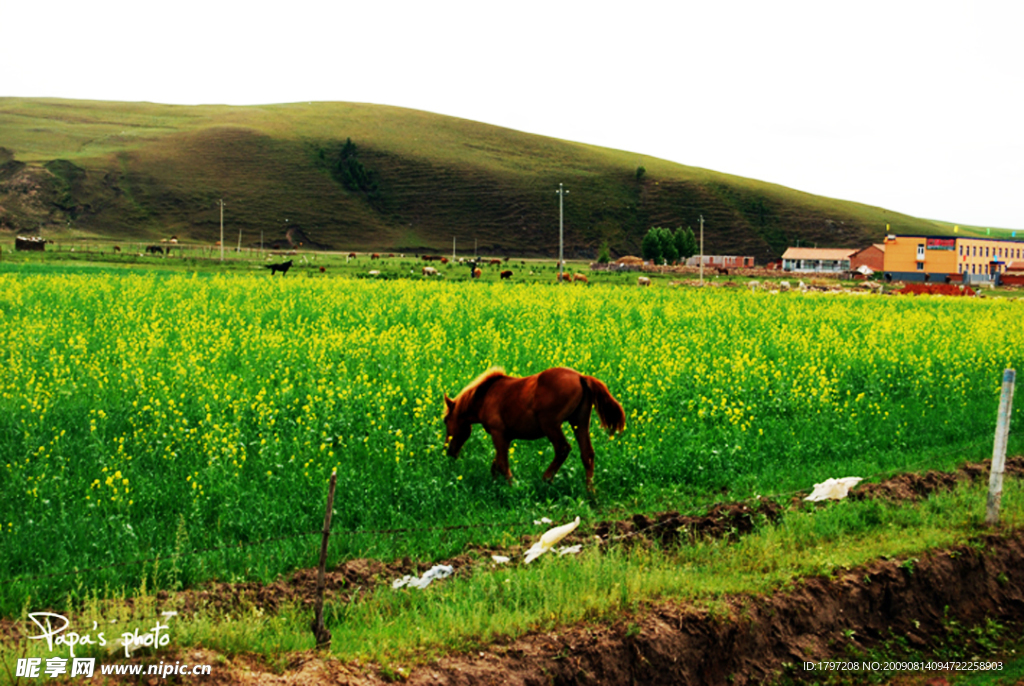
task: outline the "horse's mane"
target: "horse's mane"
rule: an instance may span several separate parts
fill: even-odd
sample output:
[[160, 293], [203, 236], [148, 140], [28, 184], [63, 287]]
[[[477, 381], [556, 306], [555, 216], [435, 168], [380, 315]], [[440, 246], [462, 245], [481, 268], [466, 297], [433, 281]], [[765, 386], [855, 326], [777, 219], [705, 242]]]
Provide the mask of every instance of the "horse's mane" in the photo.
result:
[[504, 368], [497, 366], [493, 366], [479, 375], [458, 393], [454, 399], [455, 406], [460, 408], [464, 407], [464, 404], [471, 401], [477, 389], [486, 382], [497, 377], [506, 375]]

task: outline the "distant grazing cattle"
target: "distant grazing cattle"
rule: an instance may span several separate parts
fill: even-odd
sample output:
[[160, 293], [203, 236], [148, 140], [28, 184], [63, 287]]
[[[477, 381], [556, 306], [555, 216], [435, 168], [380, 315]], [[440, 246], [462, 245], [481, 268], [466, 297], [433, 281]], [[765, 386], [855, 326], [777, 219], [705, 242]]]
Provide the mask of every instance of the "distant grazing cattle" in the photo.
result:
[[389, 253], [387, 256], [390, 258], [396, 257], [394, 253]]
[[440, 261], [443, 264], [448, 264], [449, 261], [448, 258], [444, 257], [442, 257]]
[[581, 282], [588, 285], [589, 282], [586, 276], [582, 274], [578, 273], [573, 276], [573, 281], [577, 282]]
[[503, 262], [499, 259], [492, 259], [487, 263], [491, 266], [499, 265], [499, 267], [502, 263]]
[[640, 276], [642, 277], [638, 277], [638, 286], [646, 287], [651, 285], [650, 277], [646, 277]]
[[163, 255], [164, 253], [164, 248], [159, 245], [150, 245], [146, 247], [146, 252], [154, 255], [158, 254]]
[[371, 270], [367, 273], [371, 276], [375, 276], [375, 277], [380, 275], [380, 271], [378, 270]]
[[503, 279], [510, 279], [513, 274], [514, 273], [510, 270], [505, 270], [500, 273], [500, 278]]
[[348, 258], [353, 259], [357, 257], [357, 255], [355, 252], [351, 252], [348, 254]]
[[482, 270], [479, 268], [475, 268], [472, 273], [472, 278], [480, 278], [482, 274]]
[[422, 269], [422, 276], [438, 275], [438, 271], [435, 267], [425, 266]]
[[119, 254], [121, 252], [121, 248], [118, 246], [116, 245], [112, 247], [114, 252]]
[[719, 275], [729, 275], [729, 269], [724, 267], [716, 267], [716, 270]]
[[439, 261], [444, 258], [441, 257], [443, 256], [437, 255], [423, 255], [422, 258], [425, 261]]
[[380, 258], [380, 254], [374, 253], [371, 254], [371, 259], [378, 259]]
[[280, 271], [283, 277], [287, 272], [293, 265], [293, 260], [288, 260], [288, 261], [276, 264], [263, 265], [264, 267], [271, 270], [271, 276], [273, 276], [276, 272]]
[[321, 273], [325, 273], [325, 271], [326, 271], [324, 266], [320, 266], [319, 269], [319, 270]]

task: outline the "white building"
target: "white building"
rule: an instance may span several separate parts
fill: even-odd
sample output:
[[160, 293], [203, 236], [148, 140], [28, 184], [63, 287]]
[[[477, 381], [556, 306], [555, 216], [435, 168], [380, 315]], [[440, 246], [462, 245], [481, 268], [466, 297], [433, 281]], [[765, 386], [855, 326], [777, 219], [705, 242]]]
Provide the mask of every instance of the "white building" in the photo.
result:
[[859, 251], [855, 249], [847, 248], [834, 249], [800, 248], [789, 247], [782, 257], [784, 271], [803, 272], [825, 272], [829, 273], [850, 271], [850, 257]]

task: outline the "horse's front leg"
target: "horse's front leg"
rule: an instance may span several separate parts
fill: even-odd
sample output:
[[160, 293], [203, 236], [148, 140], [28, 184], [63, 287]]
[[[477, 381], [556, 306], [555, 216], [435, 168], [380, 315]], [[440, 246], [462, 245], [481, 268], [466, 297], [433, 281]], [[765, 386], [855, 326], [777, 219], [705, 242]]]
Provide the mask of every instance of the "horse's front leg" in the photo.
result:
[[509, 465], [509, 450], [510, 442], [501, 434], [495, 433], [490, 435], [496, 451], [496, 455], [491, 467], [492, 475], [496, 478], [500, 476], [504, 476], [510, 484], [513, 480]]

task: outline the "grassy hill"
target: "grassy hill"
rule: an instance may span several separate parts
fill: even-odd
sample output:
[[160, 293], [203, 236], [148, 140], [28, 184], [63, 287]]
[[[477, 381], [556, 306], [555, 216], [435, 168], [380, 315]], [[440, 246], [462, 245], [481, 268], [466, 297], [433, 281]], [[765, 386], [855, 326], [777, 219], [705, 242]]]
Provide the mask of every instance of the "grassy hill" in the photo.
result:
[[556, 255], [558, 247], [558, 183], [570, 190], [565, 203], [566, 256], [591, 257], [605, 239], [616, 254], [638, 253], [643, 234], [652, 226], [698, 226], [698, 216], [705, 216], [705, 252], [753, 255], [761, 262], [778, 256], [793, 243], [857, 247], [881, 240], [888, 223], [895, 233], [950, 233], [953, 227], [856, 203], [829, 199], [772, 184], [644, 157], [645, 174], [638, 175], [636, 154], [534, 135], [460, 119], [394, 107], [348, 103], [309, 103], [240, 107], [0, 98], [0, 231], [24, 231], [46, 235], [157, 239], [175, 235], [184, 240], [212, 242], [219, 238], [219, 199], [225, 202], [225, 233], [233, 244], [241, 228], [244, 246], [290, 239], [307, 247], [343, 250], [448, 251], [455, 235], [461, 252], [477, 241], [481, 254]]

